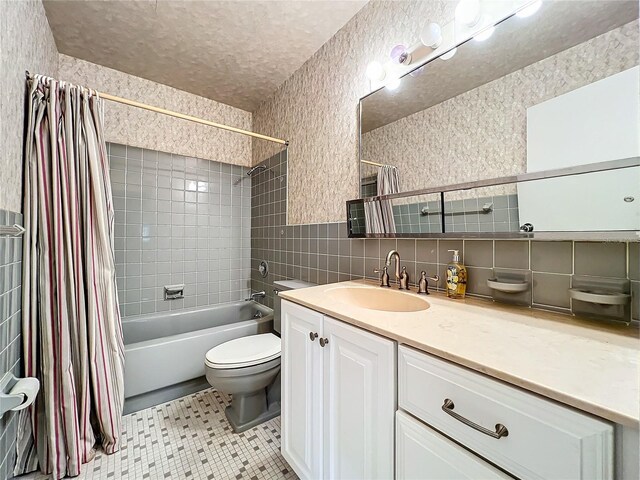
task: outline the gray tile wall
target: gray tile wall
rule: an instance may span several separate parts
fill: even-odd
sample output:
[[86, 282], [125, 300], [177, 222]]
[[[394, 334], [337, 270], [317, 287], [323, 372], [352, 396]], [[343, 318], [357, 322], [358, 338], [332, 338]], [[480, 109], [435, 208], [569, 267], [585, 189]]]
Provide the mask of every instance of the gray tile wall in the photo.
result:
[[[568, 312], [570, 305], [568, 290], [574, 274], [629, 279], [634, 293], [632, 309], [633, 318], [638, 319], [640, 308], [640, 256], [638, 243], [617, 243], [557, 241], [475, 239], [471, 240], [409, 239], [348, 239], [346, 223], [336, 223], [287, 226], [284, 221], [286, 204], [282, 196], [287, 192], [279, 186], [287, 182], [281, 178], [286, 169], [281, 169], [279, 175], [254, 186], [252, 193], [252, 289], [257, 290], [265, 289], [268, 295], [266, 303], [272, 305], [272, 281], [281, 279], [294, 278], [321, 284], [366, 277], [377, 279], [374, 268], [382, 267], [387, 251], [397, 249], [414, 285], [419, 273], [424, 269], [430, 276], [437, 274], [443, 277], [446, 264], [451, 260], [450, 249], [459, 249], [469, 274], [468, 291], [470, 295], [491, 297], [492, 292], [485, 282], [497, 272], [530, 278], [532, 288], [517, 299], [536, 308], [550, 309]], [[272, 268], [266, 280], [258, 275], [257, 266], [261, 259], [267, 260]], [[271, 197], [271, 187], [278, 189], [277, 202], [264, 205], [259, 203]], [[264, 163], [274, 164], [283, 161], [272, 157]], [[507, 202], [503, 208], [494, 204], [494, 208], [509, 209], [508, 198], [504, 196]], [[441, 288], [442, 282], [434, 287]]]
[[[22, 250], [22, 237], [4, 237], [0, 236], [0, 379], [9, 371], [17, 377], [21, 376], [21, 288], [22, 272], [21, 268]], [[13, 468], [15, 461], [15, 443], [16, 439], [18, 414], [13, 411], [4, 415], [0, 421], [0, 478], [4, 479], [13, 477]], [[0, 210], [0, 225], [22, 224], [22, 214]]]
[[[394, 219], [397, 233], [442, 233], [442, 229], [441, 208], [440, 201], [430, 201], [424, 202], [400, 205], [393, 205], [393, 211]], [[425, 214], [421, 212], [425, 209]]]
[[[519, 221], [518, 200], [517, 194], [489, 196], [447, 201], [445, 193], [445, 231], [450, 232], [517, 232], [520, 225]], [[483, 207], [491, 205], [491, 209], [484, 210]]]
[[[256, 174], [252, 177], [251, 206], [251, 287], [254, 292], [263, 290], [268, 294], [264, 303], [273, 307], [273, 281], [286, 278], [293, 278], [287, 276], [286, 264], [288, 260], [295, 261], [293, 255], [288, 259], [286, 252], [287, 246], [294, 248], [293, 238], [288, 246], [285, 234], [287, 230], [286, 224], [287, 220], [287, 151], [285, 150], [258, 164], [268, 168], [264, 171]], [[258, 271], [258, 266], [262, 260], [266, 260], [269, 266], [269, 275], [264, 279]]]
[[[245, 299], [249, 292], [250, 277], [251, 178], [247, 176], [245, 168], [222, 163], [115, 144], [108, 144], [115, 211], [115, 249], [118, 291], [122, 315], [127, 316], [211, 305]], [[185, 284], [185, 299], [165, 301], [163, 287], [174, 284]]]
[[370, 177], [366, 177], [361, 180], [361, 197], [365, 198], [377, 195], [377, 177], [372, 176]]

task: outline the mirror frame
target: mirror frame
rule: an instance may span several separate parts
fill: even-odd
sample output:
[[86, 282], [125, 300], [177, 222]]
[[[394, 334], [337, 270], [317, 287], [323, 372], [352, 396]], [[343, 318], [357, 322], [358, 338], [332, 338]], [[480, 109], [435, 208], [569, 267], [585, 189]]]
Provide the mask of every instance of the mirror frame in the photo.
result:
[[477, 188], [524, 182], [571, 176], [636, 167], [640, 167], [640, 157], [633, 157], [625, 159], [608, 161], [543, 171], [526, 173], [514, 175], [434, 187], [393, 194], [355, 199], [346, 202], [347, 223], [348, 237], [353, 238], [533, 238], [553, 240], [578, 240], [609, 241], [640, 241], [640, 225], [638, 230], [587, 231], [553, 232], [549, 231], [534, 232], [445, 232], [445, 217], [446, 213], [443, 208], [440, 214], [443, 233], [411, 233], [379, 234], [372, 233], [358, 234], [353, 234], [351, 225], [350, 210], [351, 205], [368, 201], [385, 200], [431, 194], [440, 194], [441, 202], [444, 202], [444, 193], [449, 192], [467, 190]]

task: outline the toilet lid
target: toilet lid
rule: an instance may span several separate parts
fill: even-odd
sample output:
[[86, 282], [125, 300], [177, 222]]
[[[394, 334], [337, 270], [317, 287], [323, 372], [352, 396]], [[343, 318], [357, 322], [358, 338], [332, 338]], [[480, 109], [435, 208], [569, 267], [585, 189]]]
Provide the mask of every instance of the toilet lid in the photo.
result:
[[278, 358], [281, 352], [281, 339], [272, 333], [252, 335], [231, 340], [221, 344], [209, 350], [206, 354], [206, 363], [210, 366], [216, 368], [232, 368], [245, 367], [260, 364]]

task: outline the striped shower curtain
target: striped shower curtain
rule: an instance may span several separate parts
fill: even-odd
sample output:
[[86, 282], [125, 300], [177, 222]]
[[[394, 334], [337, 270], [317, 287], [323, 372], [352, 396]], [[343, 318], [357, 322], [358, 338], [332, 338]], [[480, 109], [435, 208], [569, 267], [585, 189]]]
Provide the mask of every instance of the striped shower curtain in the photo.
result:
[[25, 138], [24, 195], [23, 305], [22, 312], [23, 355], [25, 375], [40, 379], [41, 390], [34, 405], [24, 411], [19, 420], [16, 475], [39, 469], [56, 479], [79, 475], [82, 464], [92, 459], [99, 445], [107, 454], [117, 451], [120, 443], [123, 396], [124, 347], [115, 280], [115, 266], [113, 250], [113, 210], [107, 157], [102, 123], [102, 102], [94, 92], [41, 76], [36, 76], [27, 80], [28, 89]]

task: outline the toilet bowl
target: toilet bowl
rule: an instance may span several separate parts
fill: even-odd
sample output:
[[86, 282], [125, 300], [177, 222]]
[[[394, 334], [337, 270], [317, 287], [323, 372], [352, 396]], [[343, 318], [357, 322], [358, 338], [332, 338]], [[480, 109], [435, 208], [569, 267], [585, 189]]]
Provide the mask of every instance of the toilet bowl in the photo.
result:
[[207, 352], [205, 358], [205, 372], [208, 383], [221, 392], [232, 395], [232, 401], [225, 411], [226, 416], [234, 431], [239, 433], [279, 415], [280, 409], [279, 380], [281, 344], [280, 338], [272, 333], [268, 333], [238, 338], [216, 346]]

